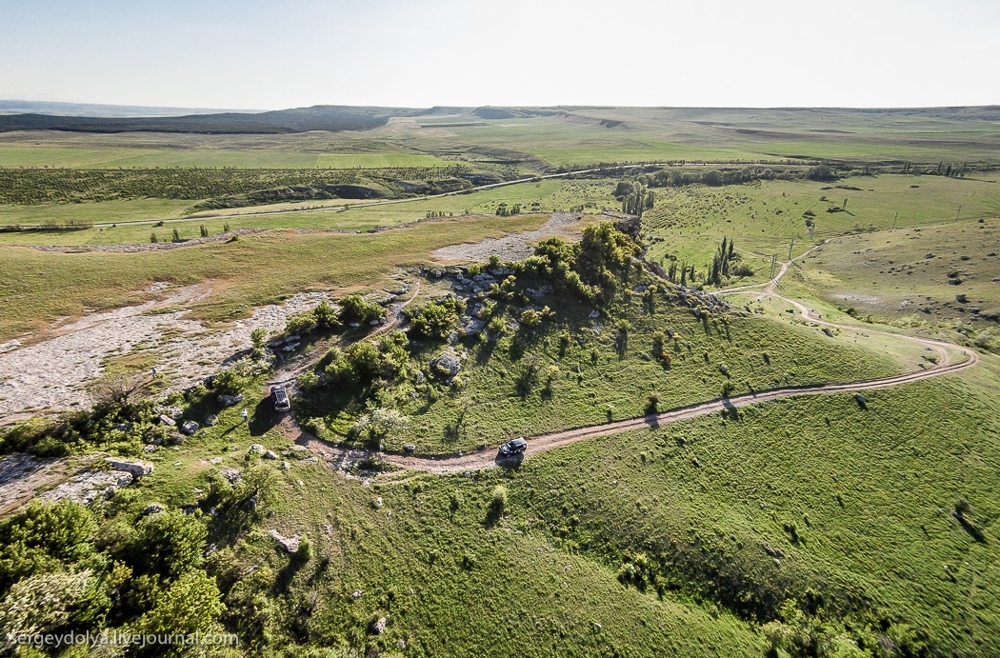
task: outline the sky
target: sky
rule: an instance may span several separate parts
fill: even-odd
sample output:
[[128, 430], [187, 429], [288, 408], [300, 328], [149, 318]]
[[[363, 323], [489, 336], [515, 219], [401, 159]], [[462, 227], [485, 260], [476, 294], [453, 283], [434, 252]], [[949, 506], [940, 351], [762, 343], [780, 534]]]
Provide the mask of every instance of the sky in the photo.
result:
[[408, 107], [506, 105], [588, 105], [760, 107], [910, 107], [1000, 104], [1000, 0], [845, 0], [819, 3], [814, 0], [619, 0], [611, 2], [546, 0], [459, 1], [451, 0], [283, 0], [0, 0], [0, 99], [203, 108], [276, 109], [324, 104]]

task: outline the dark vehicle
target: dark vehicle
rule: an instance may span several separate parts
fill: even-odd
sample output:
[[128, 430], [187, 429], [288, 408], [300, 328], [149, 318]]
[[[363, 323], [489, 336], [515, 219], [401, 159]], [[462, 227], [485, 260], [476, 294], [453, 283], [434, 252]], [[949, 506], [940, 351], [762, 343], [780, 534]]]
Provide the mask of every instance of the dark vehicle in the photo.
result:
[[523, 438], [518, 438], [501, 445], [499, 449], [500, 454], [506, 456], [521, 454], [526, 450], [527, 444], [526, 440]]
[[274, 400], [274, 409], [280, 412], [289, 411], [291, 407], [289, 398], [285, 386], [276, 386], [271, 388], [271, 395]]

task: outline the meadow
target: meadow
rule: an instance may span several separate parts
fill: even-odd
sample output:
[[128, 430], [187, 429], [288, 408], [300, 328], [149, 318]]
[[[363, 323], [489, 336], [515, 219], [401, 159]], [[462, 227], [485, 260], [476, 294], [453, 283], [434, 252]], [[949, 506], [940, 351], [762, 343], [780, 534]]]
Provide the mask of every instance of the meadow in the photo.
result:
[[[69, 510], [61, 532], [38, 538], [29, 516], [0, 517], [0, 613], [26, 609], [17, 597], [42, 583], [56, 587], [75, 614], [50, 622], [59, 630], [155, 629], [178, 620], [191, 629], [237, 631], [244, 645], [230, 656], [701, 656], [835, 657], [988, 656], [1000, 654], [1000, 505], [1000, 362], [997, 323], [1000, 137], [993, 108], [874, 111], [560, 107], [452, 109], [395, 117], [374, 130], [263, 135], [16, 132], [0, 134], [0, 178], [22, 182], [5, 188], [0, 225], [93, 222], [89, 229], [0, 232], [0, 342], [45, 340], [58, 320], [166, 297], [187, 285], [203, 294], [181, 307], [211, 331], [304, 291], [383, 294], [422, 266], [441, 268], [435, 249], [537, 229], [558, 209], [583, 215], [575, 228], [593, 227], [602, 209], [621, 210], [616, 187], [649, 193], [638, 235], [647, 261], [695, 265], [703, 291], [765, 282], [780, 262], [820, 247], [791, 265], [776, 292], [805, 303], [824, 319], [855, 327], [827, 332], [762, 287], [724, 296], [732, 310], [659, 281], [636, 263], [643, 250], [616, 238], [587, 253], [552, 247], [515, 272], [526, 277], [511, 291], [488, 291], [498, 320], [485, 338], [456, 334], [459, 376], [445, 380], [429, 363], [446, 348], [444, 333], [420, 336], [413, 320], [448, 294], [447, 277], [424, 276], [411, 307], [403, 376], [380, 376], [362, 398], [350, 380], [291, 379], [293, 415], [280, 423], [267, 394], [267, 367], [143, 402], [115, 403], [2, 430], [0, 453], [18, 449], [63, 458], [66, 470], [93, 468], [93, 455], [113, 454], [152, 462], [156, 469], [108, 501]], [[438, 476], [344, 450], [363, 443], [354, 421], [382, 406], [409, 418], [383, 436], [385, 449], [437, 456], [495, 446], [505, 439], [600, 423], [735, 394], [797, 384], [868, 379], [934, 367], [933, 353], [881, 331], [952, 339], [979, 351], [979, 363], [957, 374], [863, 393], [791, 397], [690, 420], [585, 440], [530, 456], [516, 465]], [[608, 162], [681, 162], [692, 171], [753, 167], [795, 170], [797, 179], [642, 188], [656, 172], [533, 181], [469, 194], [423, 199], [398, 183], [436, 184], [459, 172], [507, 179]], [[257, 199], [253, 194], [326, 177], [378, 186], [394, 201]], [[336, 321], [284, 355], [298, 378], [331, 345], [345, 351], [372, 328]], [[708, 268], [724, 237], [754, 273], [706, 284]], [[198, 238], [203, 226], [211, 237], [235, 229], [269, 229], [196, 245], [128, 253], [129, 246]], [[105, 359], [105, 374], [155, 366], [157, 354], [139, 350]], [[203, 426], [184, 438], [155, 419], [174, 412]], [[95, 576], [83, 595], [63, 580], [86, 569]], [[228, 380], [246, 397], [225, 408], [217, 398]], [[308, 541], [292, 556], [270, 532]], [[223, 467], [242, 470], [243, 484], [224, 484]], [[830, 180], [807, 180], [807, 171], [825, 163]], [[522, 214], [497, 216], [502, 203]], [[252, 443], [276, 454], [261, 459]], [[122, 244], [120, 252], [87, 249]], [[233, 196], [245, 207], [221, 207]]]

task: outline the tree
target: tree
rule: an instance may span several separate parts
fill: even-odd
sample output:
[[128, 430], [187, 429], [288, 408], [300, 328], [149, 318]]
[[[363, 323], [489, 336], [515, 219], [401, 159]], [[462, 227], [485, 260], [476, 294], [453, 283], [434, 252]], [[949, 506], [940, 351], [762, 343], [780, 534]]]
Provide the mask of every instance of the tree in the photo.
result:
[[134, 535], [124, 548], [123, 557], [136, 573], [158, 575], [161, 579], [172, 580], [200, 566], [207, 534], [205, 526], [193, 516], [185, 515], [182, 511], [174, 509], [145, 517], [139, 522]]
[[176, 243], [180, 242], [180, 238], [178, 230], [175, 227], [172, 232], [172, 242]]
[[209, 233], [207, 228], [203, 225], [201, 225], [200, 228], [200, 235], [202, 238], [209, 237]]
[[149, 395], [154, 381], [152, 376], [143, 371], [116, 370], [105, 373], [97, 379], [87, 384], [86, 389], [94, 399], [96, 404], [103, 407], [126, 406]]
[[158, 238], [155, 232], [152, 232], [150, 238], [150, 242], [154, 244], [158, 243]]
[[225, 608], [220, 599], [220, 593], [215, 580], [202, 571], [198, 570], [184, 573], [157, 598], [156, 606], [141, 616], [135, 625], [135, 632], [142, 634], [179, 634], [188, 635], [207, 630], [216, 624], [219, 616]]
[[397, 409], [377, 408], [371, 412], [360, 416], [352, 428], [355, 436], [366, 438], [372, 446], [380, 449], [383, 440], [390, 437], [408, 424], [409, 418], [401, 414]]

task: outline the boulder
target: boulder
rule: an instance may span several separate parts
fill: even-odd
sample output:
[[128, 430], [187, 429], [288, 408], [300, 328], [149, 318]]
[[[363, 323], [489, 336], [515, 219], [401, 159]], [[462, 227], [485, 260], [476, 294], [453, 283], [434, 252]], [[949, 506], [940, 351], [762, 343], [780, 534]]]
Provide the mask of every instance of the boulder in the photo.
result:
[[264, 459], [272, 460], [276, 460], [278, 459], [278, 455], [272, 451], [270, 450], [266, 450], [262, 455]]
[[180, 427], [180, 432], [184, 434], [189, 436], [195, 433], [201, 426], [196, 422], [191, 420], [187, 420], [182, 423]]
[[143, 512], [144, 515], [152, 515], [160, 513], [166, 510], [165, 506], [159, 503], [152, 503], [145, 508]]
[[240, 482], [242, 478], [242, 474], [241, 470], [234, 467], [222, 467], [219, 472], [222, 477], [232, 484]]
[[222, 394], [218, 396], [218, 402], [220, 406], [225, 407], [229, 407], [238, 404], [244, 400], [244, 396], [242, 394], [232, 395]]
[[729, 370], [727, 366], [725, 365], [720, 365], [719, 367], [719, 371], [724, 375], [728, 374]]
[[451, 351], [446, 351], [436, 357], [431, 359], [429, 364], [432, 370], [437, 373], [450, 379], [457, 375], [461, 367], [460, 361], [457, 355]]
[[112, 470], [126, 472], [137, 478], [144, 476], [152, 472], [154, 469], [153, 465], [145, 462], [133, 462], [111, 457], [106, 457], [104, 461], [109, 464]]
[[369, 627], [372, 633], [376, 635], [381, 635], [385, 631], [387, 624], [387, 617], [379, 617], [378, 619], [374, 620], [370, 623]]
[[271, 530], [270, 534], [276, 541], [280, 545], [284, 548], [286, 552], [292, 555], [296, 554], [300, 548], [301, 539], [299, 536], [289, 537], [284, 537], [275, 530]]
[[263, 455], [267, 452], [264, 446], [260, 444], [252, 444], [249, 448], [248, 452], [259, 455]]
[[133, 475], [124, 471], [113, 470], [111, 471], [89, 471], [75, 476], [60, 484], [55, 488], [39, 494], [40, 498], [53, 501], [66, 499], [86, 505], [98, 498], [111, 498], [119, 489], [129, 485], [134, 481]]
[[159, 422], [165, 425], [171, 426], [175, 426], [176, 424], [174, 420], [165, 414], [162, 414], [157, 417]]
[[217, 416], [213, 414], [206, 417], [203, 424], [207, 427], [215, 426], [218, 422]]
[[143, 447], [143, 452], [148, 454], [151, 453], [155, 452], [157, 450], [157, 446], [152, 444], [148, 444]]

